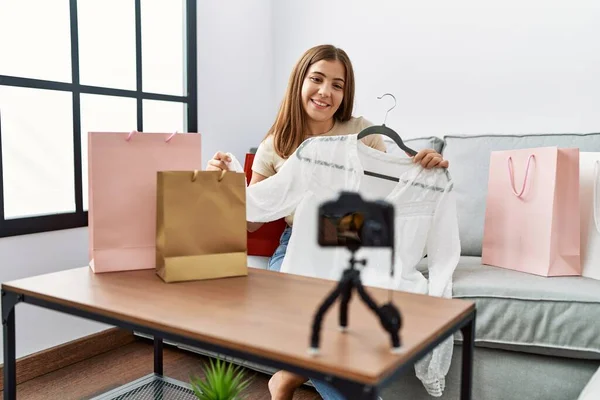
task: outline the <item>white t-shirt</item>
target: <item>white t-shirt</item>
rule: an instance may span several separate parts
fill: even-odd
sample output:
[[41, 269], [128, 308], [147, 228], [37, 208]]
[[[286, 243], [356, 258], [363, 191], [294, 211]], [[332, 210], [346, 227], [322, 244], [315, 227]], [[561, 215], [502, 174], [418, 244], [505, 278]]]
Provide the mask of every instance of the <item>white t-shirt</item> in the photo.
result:
[[[366, 285], [445, 297], [450, 298], [452, 294], [452, 276], [460, 257], [460, 245], [453, 185], [447, 170], [441, 168], [427, 169], [410, 159], [372, 149], [357, 139], [357, 134], [341, 136], [315, 137], [305, 141], [274, 176], [247, 188], [247, 220], [253, 222], [266, 222], [275, 220], [295, 212], [294, 228], [281, 269], [282, 272], [335, 280], [339, 280], [348, 263], [349, 253], [345, 248], [320, 248], [317, 241], [317, 208], [324, 202], [338, 198], [340, 191], [358, 192], [365, 200], [386, 200], [395, 206], [395, 243], [394, 278], [390, 279], [390, 252], [382, 249], [362, 248], [356, 256], [367, 259], [367, 265], [361, 272], [362, 281]], [[449, 368], [452, 354], [452, 338], [444, 342], [415, 366], [417, 374], [430, 394], [440, 396], [444, 387], [444, 378]], [[429, 273], [428, 280], [416, 267], [426, 250]], [[399, 182], [385, 180], [365, 175], [364, 170], [397, 177]]]

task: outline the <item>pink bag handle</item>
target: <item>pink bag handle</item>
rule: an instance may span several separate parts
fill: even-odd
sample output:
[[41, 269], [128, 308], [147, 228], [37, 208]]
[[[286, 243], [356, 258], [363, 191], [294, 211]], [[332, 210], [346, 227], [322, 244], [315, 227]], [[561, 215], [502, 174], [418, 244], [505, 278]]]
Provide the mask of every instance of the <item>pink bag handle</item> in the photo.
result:
[[593, 197], [593, 217], [596, 229], [599, 234], [600, 232], [600, 224], [598, 223], [597, 210], [598, 206], [597, 201], [597, 193], [598, 185], [599, 171], [600, 161], [596, 160], [595, 163], [594, 170], [594, 174]]
[[166, 140], [165, 138], [165, 142], [168, 142], [166, 143], [170, 142], [170, 140], [179, 132], [175, 131], [174, 133], [170, 135]]
[[[139, 133], [137, 130], [132, 130], [128, 135], [125, 140], [128, 141], [130, 141], [133, 135]], [[173, 137], [179, 132], [175, 131], [174, 133], [170, 135], [166, 140], [165, 138], [165, 142], [170, 142]]]
[[526, 168], [526, 172], [523, 184], [521, 190], [518, 194], [515, 187], [513, 168], [512, 157], [508, 156], [508, 170], [511, 184], [511, 188], [515, 196], [521, 198], [525, 190], [529, 174], [530, 168], [531, 159], [535, 159], [535, 155], [531, 154], [528, 159]]
[[132, 130], [128, 135], [125, 140], [128, 141], [130, 141], [133, 135], [139, 133], [137, 130]]

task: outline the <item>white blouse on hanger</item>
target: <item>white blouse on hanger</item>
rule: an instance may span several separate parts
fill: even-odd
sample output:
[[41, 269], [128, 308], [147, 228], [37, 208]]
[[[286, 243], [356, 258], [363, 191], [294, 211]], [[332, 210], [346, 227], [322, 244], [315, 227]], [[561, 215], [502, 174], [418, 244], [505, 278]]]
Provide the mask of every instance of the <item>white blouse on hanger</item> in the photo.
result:
[[[295, 222], [281, 270], [283, 272], [328, 279], [339, 280], [343, 270], [347, 268], [350, 253], [344, 247], [324, 249], [318, 246], [317, 209], [324, 202], [338, 198], [341, 191], [359, 192], [365, 200], [385, 200], [395, 206], [395, 246], [394, 277], [390, 279], [390, 251], [386, 249], [362, 248], [356, 256], [367, 259], [367, 264], [361, 272], [362, 281], [365, 285], [406, 291], [450, 298], [452, 294], [452, 276], [460, 257], [460, 246], [453, 185], [447, 170], [442, 168], [426, 169], [409, 159], [372, 149], [362, 143], [355, 135], [317, 137], [306, 140], [286, 162], [277, 174], [247, 188], [247, 220], [253, 222], [270, 222], [295, 212]], [[415, 365], [416, 374], [431, 395], [441, 396], [445, 385], [444, 378], [448, 371], [452, 355], [453, 341], [451, 337]], [[428, 279], [415, 268], [426, 252], [428, 263]], [[384, 180], [363, 174], [365, 170], [399, 178], [399, 182]]]

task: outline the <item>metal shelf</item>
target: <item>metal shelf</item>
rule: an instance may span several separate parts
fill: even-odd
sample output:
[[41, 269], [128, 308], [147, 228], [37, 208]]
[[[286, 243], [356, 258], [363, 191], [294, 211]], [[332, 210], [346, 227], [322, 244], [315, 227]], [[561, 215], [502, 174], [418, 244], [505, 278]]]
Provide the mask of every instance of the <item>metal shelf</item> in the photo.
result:
[[198, 400], [190, 385], [180, 381], [156, 374], [150, 374], [139, 379], [92, 398], [91, 400]]

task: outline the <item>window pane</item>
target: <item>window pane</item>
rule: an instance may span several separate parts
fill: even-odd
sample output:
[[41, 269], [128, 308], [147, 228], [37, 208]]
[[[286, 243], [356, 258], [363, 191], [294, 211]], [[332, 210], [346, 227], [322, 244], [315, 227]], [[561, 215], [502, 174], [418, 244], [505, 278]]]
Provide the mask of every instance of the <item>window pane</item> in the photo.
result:
[[0, 5], [0, 74], [29, 78], [71, 82], [71, 62], [70, 9], [68, 0], [1, 0]]
[[74, 166], [72, 102], [72, 93], [46, 90], [0, 86], [0, 114], [5, 211], [6, 219], [75, 211]]
[[136, 61], [135, 38], [135, 7], [134, 0], [81, 0], [77, 2], [78, 12], [79, 53], [80, 69], [80, 83], [88, 85], [136, 90]]
[[88, 132], [92, 131], [111, 132], [130, 132], [137, 128], [137, 106], [136, 99], [101, 95], [81, 94], [81, 132], [82, 152], [83, 204], [84, 210], [88, 210]]
[[178, 132], [185, 132], [186, 111], [187, 105], [184, 103], [148, 100], [143, 100], [143, 124], [144, 132], [153, 132], [168, 133], [177, 131]]
[[141, 10], [143, 85], [143, 91], [148, 92], [181, 95], [185, 95], [184, 82], [184, 48], [185, 44], [184, 1], [180, 0], [159, 1], [153, 0], [141, 0]]

